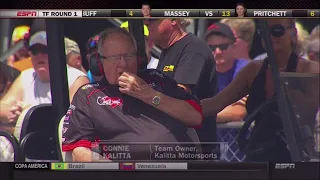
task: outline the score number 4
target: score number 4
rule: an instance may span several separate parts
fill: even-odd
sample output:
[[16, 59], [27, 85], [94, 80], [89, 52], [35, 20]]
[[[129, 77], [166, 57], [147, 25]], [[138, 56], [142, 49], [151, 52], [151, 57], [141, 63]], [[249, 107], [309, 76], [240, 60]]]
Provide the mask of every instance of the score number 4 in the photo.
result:
[[129, 16], [133, 16], [133, 12], [131, 10], [129, 13]]

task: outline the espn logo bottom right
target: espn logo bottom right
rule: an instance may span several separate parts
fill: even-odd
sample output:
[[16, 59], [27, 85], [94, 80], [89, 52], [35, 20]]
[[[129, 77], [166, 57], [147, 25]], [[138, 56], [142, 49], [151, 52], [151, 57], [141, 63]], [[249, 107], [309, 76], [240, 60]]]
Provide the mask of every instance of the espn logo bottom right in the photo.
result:
[[276, 163], [275, 165], [275, 169], [294, 169], [295, 168], [295, 164], [293, 163]]

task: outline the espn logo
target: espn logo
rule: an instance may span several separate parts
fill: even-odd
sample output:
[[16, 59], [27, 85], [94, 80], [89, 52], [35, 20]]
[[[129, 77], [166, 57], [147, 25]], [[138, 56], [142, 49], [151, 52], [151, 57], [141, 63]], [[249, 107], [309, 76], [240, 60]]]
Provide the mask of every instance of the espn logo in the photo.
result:
[[295, 164], [293, 163], [276, 163], [275, 165], [275, 169], [294, 169], [295, 168]]
[[21, 10], [17, 11], [17, 12], [16, 16], [19, 17], [37, 17], [38, 16], [38, 12], [34, 10]]

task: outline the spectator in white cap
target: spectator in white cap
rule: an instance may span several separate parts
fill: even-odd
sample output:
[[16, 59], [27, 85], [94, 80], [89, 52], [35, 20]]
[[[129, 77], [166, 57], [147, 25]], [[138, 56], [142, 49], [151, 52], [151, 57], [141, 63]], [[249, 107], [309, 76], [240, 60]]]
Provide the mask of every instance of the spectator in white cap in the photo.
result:
[[68, 65], [81, 71], [85, 73], [87, 73], [85, 69], [83, 68], [82, 63], [82, 59], [79, 46], [78, 45], [75, 41], [68, 38], [64, 38], [65, 46], [65, 53], [67, 57], [66, 56], [67, 63]]
[[[50, 82], [49, 69], [48, 54], [47, 37], [45, 31], [40, 31], [31, 36], [29, 40], [29, 47], [28, 47], [33, 66], [34, 68], [23, 71], [20, 75], [14, 82], [9, 90], [1, 100], [0, 103], [0, 123], [10, 124], [14, 127], [19, 116], [24, 109], [28, 107], [43, 104], [51, 103], [51, 93]], [[68, 81], [69, 89], [69, 95], [71, 99], [78, 89], [80, 87], [90, 82], [86, 76], [86, 74], [74, 68], [67, 66]]]

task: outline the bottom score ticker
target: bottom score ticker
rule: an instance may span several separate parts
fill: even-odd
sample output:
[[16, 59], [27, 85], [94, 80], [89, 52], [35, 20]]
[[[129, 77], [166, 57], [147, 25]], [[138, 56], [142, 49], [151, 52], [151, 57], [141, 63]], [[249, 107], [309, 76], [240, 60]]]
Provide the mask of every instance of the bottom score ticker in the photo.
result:
[[58, 163], [38, 162], [34, 162], [14, 163], [14, 170], [41, 170], [64, 171], [124, 171], [182, 171], [186, 170], [197, 171], [223, 171], [227, 170], [232, 171], [258, 171], [256, 170], [264, 171], [268, 171], [268, 163], [235, 163], [215, 162], [200, 161], [196, 162], [126, 162], [120, 163], [116, 162], [98, 163]]

